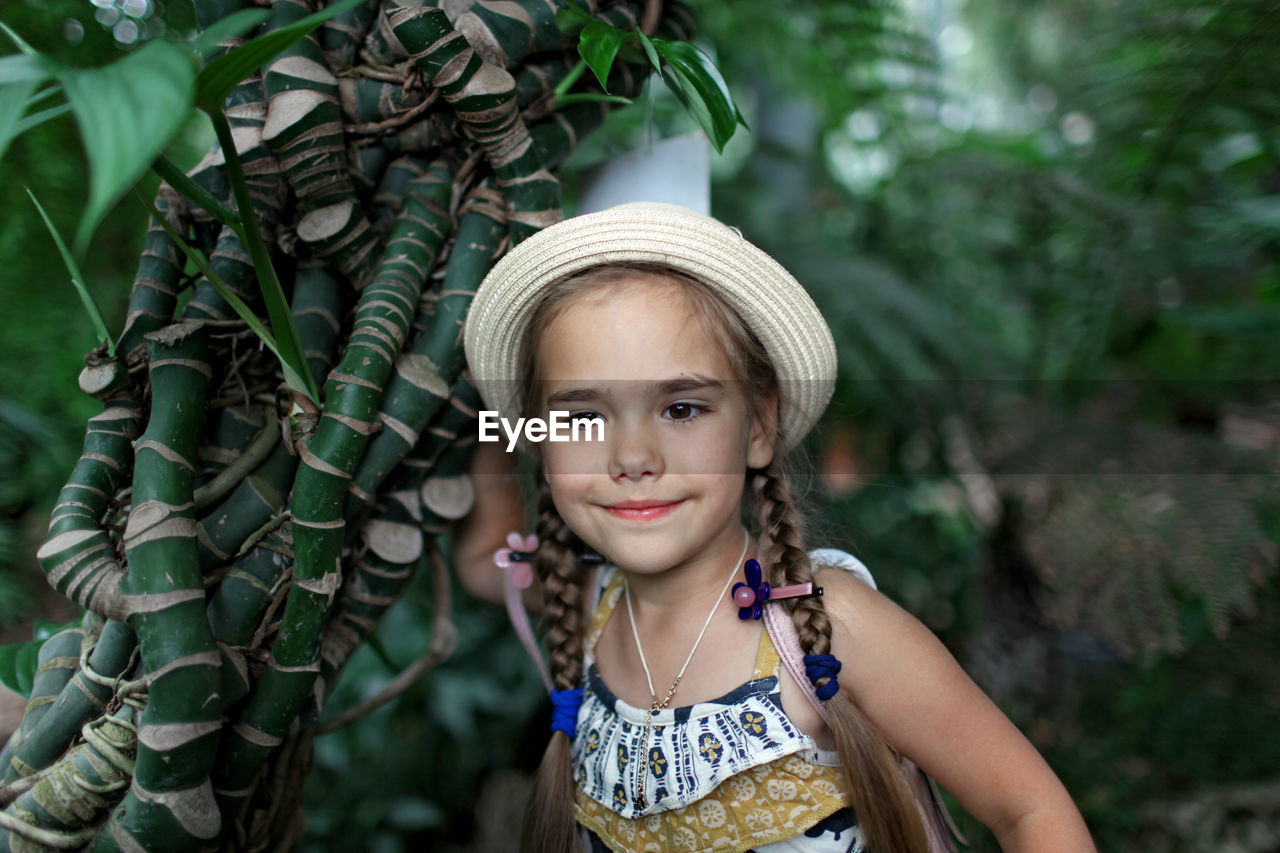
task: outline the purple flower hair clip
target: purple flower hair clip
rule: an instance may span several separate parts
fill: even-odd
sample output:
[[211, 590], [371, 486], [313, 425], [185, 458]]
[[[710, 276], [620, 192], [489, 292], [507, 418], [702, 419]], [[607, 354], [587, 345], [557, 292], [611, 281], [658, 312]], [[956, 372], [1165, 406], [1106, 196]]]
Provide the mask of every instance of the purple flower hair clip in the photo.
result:
[[740, 582], [734, 585], [731, 594], [734, 601], [739, 607], [738, 615], [739, 619], [745, 621], [750, 619], [759, 620], [763, 613], [763, 606], [766, 602], [811, 595], [822, 595], [822, 588], [814, 586], [812, 582], [773, 588], [764, 580], [759, 562], [753, 558], [744, 563], [745, 582]]

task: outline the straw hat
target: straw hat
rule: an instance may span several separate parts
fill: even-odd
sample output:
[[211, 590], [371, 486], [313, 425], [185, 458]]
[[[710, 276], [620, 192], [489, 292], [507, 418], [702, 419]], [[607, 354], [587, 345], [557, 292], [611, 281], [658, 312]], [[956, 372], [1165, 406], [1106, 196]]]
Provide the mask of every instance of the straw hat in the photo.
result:
[[533, 311], [550, 285], [585, 268], [619, 262], [653, 263], [671, 267], [703, 281], [740, 315], [765, 348], [779, 377], [784, 450], [794, 446], [812, 427], [826, 407], [833, 390], [836, 367], [835, 347], [829, 328], [804, 288], [778, 263], [731, 228], [710, 217], [675, 205], [640, 201], [576, 217], [545, 228], [510, 250], [494, 267], [478, 289], [467, 320], [465, 346], [471, 377], [488, 406], [509, 419], [520, 415], [519, 358]]

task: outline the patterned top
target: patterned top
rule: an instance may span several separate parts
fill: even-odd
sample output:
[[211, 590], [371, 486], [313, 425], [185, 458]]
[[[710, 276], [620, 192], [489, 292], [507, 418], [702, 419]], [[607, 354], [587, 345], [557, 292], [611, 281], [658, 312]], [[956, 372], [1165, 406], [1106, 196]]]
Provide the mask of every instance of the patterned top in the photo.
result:
[[587, 678], [574, 747], [578, 820], [592, 835], [590, 849], [712, 851], [846, 851], [860, 849], [857, 830], [848, 814], [844, 778], [835, 752], [818, 749], [812, 738], [797, 729], [781, 708], [779, 676], [780, 660], [767, 632], [763, 630], [752, 679], [718, 700], [656, 712], [646, 734], [646, 712], [617, 698], [604, 683], [594, 663], [594, 647], [623, 593], [624, 575], [612, 567], [601, 570], [599, 584], [602, 591], [585, 641]]

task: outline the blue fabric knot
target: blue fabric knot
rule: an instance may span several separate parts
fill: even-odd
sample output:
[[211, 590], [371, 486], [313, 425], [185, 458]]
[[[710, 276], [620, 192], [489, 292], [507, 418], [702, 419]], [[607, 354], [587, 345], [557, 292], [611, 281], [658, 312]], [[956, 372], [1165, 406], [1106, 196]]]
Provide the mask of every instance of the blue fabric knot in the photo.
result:
[[575, 738], [578, 712], [583, 696], [583, 687], [551, 691], [551, 698], [553, 705], [553, 713], [550, 728], [552, 732], [559, 731], [564, 731], [571, 740]]
[[[816, 695], [823, 701], [830, 699], [838, 690], [837, 676], [842, 667], [841, 663], [834, 655], [826, 654], [804, 656], [805, 670], [807, 676], [814, 685]], [[824, 684], [818, 686], [818, 680], [827, 679]]]

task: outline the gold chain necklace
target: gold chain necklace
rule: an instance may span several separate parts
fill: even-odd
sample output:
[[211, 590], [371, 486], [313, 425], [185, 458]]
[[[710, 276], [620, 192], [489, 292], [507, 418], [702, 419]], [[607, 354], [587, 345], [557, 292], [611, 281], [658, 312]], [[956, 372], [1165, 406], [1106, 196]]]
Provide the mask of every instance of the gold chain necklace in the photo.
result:
[[636, 791], [635, 806], [637, 810], [642, 810], [648, 806], [643, 787], [648, 775], [641, 776], [641, 767], [648, 765], [652, 722], [655, 714], [668, 707], [697, 649], [705, 635], [712, 620], [733, 581], [737, 576], [750, 545], [750, 537], [744, 532], [744, 543], [742, 552], [733, 566], [733, 570], [712, 607], [684, 663], [663, 699], [659, 702], [638, 633], [628, 583], [624, 584], [624, 595], [633, 637], [646, 679], [652, 701], [646, 713], [643, 751], [633, 773], [633, 786]]

